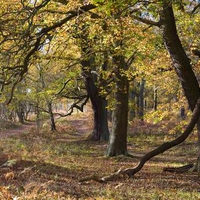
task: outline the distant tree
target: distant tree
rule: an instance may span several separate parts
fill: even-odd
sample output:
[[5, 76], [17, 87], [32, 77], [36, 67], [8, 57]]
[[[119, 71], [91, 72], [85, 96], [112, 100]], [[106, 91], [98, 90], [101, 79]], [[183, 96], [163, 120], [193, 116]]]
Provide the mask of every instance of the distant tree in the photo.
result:
[[142, 79], [139, 85], [138, 101], [138, 113], [139, 117], [143, 122], [144, 118], [144, 95], [145, 85], [145, 81], [146, 80]]
[[[106, 82], [102, 78], [102, 72], [107, 70], [107, 59], [104, 60], [103, 63], [97, 61], [100, 56], [95, 49], [96, 45], [94, 37], [100, 37], [95, 34], [97, 33], [90, 32], [91, 28], [88, 20], [85, 22], [83, 19], [82, 22], [84, 24], [76, 24], [79, 30], [79, 33], [74, 33], [75, 38], [78, 39], [81, 51], [81, 68], [88, 96], [91, 102], [94, 116], [93, 119], [94, 125], [91, 139], [98, 141], [104, 141], [102, 140], [108, 141], [109, 135], [108, 123], [107, 104], [106, 95], [101, 94], [101, 90], [105, 88]], [[93, 20], [91, 15], [90, 20]], [[102, 71], [99, 71], [100, 67]], [[92, 21], [90, 22], [92, 25]]]

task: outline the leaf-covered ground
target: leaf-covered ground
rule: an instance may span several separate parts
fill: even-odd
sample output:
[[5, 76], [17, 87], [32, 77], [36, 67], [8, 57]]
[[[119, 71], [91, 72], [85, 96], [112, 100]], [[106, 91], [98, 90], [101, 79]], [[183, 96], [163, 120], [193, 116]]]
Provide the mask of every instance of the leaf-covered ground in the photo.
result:
[[[0, 169], [0, 199], [4, 200], [8, 199], [21, 200], [30, 199], [47, 200], [72, 199], [104, 200], [149, 199], [178, 199], [200, 199], [200, 180], [198, 174], [194, 173], [175, 174], [171, 173], [163, 172], [163, 167], [172, 166], [180, 166], [184, 164], [195, 162], [197, 150], [195, 133], [183, 144], [163, 154], [156, 157], [146, 164], [144, 168], [132, 178], [123, 176], [107, 183], [99, 183], [94, 181], [79, 183], [79, 178], [95, 174], [98, 175], [107, 175], [121, 168], [134, 167], [144, 153], [154, 148], [163, 142], [174, 138], [175, 134], [168, 134], [169, 127], [162, 124], [158, 125], [136, 122], [130, 124], [128, 142], [128, 148], [130, 153], [134, 155], [134, 158], [120, 156], [113, 158], [109, 158], [104, 156], [106, 149], [106, 143], [100, 142], [92, 142], [88, 140], [92, 125], [90, 115], [83, 114], [78, 114], [67, 118], [57, 119], [58, 132], [53, 133], [48, 130], [48, 123], [46, 122], [38, 133], [32, 124], [19, 132], [19, 127], [14, 127], [10, 130], [5, 130], [1, 132], [1, 136], [6, 133], [6, 137], [0, 139], [1, 154], [0, 159], [0, 163], [3, 163], [6, 156], [10, 162], [10, 166], [2, 166]], [[17, 133], [9, 135], [10, 132], [14, 133], [15, 128]]]

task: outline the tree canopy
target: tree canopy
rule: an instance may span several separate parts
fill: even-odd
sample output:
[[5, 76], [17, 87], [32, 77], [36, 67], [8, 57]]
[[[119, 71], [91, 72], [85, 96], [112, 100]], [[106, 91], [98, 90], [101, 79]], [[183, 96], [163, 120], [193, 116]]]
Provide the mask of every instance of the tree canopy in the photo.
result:
[[[191, 121], [183, 135], [169, 143], [164, 144], [143, 157], [137, 168], [118, 172], [121, 174], [133, 175], [142, 168], [146, 161], [158, 154], [184, 141], [197, 123], [198, 136], [200, 141], [199, 99], [200, 95], [199, 80], [199, 60], [200, 54], [199, 27], [200, 17], [199, 12], [200, 4], [199, 0], [178, 0], [174, 1], [166, 0], [153, 1], [95, 0], [89, 1], [83, 0], [24, 0], [19, 1], [13, 0], [7, 2], [1, 0], [0, 11], [0, 84], [1, 88], [0, 99], [1, 105], [6, 105], [7, 119], [13, 119], [15, 115], [22, 124], [27, 120], [29, 112], [35, 113], [38, 131], [41, 127], [41, 118], [47, 114], [50, 121], [52, 131], [57, 131], [55, 117], [63, 117], [71, 115], [75, 109], [83, 112], [89, 101], [93, 114], [93, 129], [91, 139], [108, 142], [106, 156], [116, 156], [121, 155], [130, 156], [127, 145], [129, 126], [134, 120], [138, 120], [142, 123], [147, 122], [155, 124], [164, 120], [171, 120], [170, 116], [173, 115], [172, 120], [180, 121], [191, 115], [189, 109], [195, 112]], [[198, 155], [197, 164], [195, 170], [199, 171], [199, 162], [200, 156]], [[0, 113], [5, 113], [3, 107]], [[177, 117], [181, 111], [181, 116]]]

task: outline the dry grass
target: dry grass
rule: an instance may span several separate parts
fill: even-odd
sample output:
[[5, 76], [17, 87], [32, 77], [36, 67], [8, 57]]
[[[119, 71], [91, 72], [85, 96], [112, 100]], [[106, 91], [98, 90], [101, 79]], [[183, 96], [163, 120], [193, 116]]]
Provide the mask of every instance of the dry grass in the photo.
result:
[[43, 132], [38, 133], [33, 129], [28, 133], [18, 135], [6, 138], [0, 140], [0, 145], [9, 158], [18, 160], [12, 167], [0, 168], [0, 199], [4, 200], [9, 199], [17, 199], [21, 200], [30, 199], [47, 200], [68, 199], [108, 200], [145, 199], [200, 199], [199, 187], [200, 185], [199, 177], [196, 173], [180, 174], [173, 174], [162, 172], [162, 168], [168, 166], [179, 166], [188, 162], [194, 162], [197, 150], [194, 144], [196, 139], [193, 135], [187, 142], [149, 161], [142, 170], [132, 178], [124, 177], [103, 184], [91, 181], [92, 182], [78, 183], [79, 178], [93, 174], [106, 175], [121, 168], [131, 167], [138, 163], [140, 157], [146, 152], [164, 141], [174, 137], [158, 131], [157, 127], [149, 124], [133, 124], [138, 127], [136, 131], [131, 125], [128, 144], [129, 152], [136, 156], [132, 158], [120, 156], [115, 158], [108, 158], [104, 156], [106, 149], [106, 143], [93, 142], [86, 140], [86, 136], [91, 132], [91, 116], [80, 115], [74, 116], [64, 119], [60, 119], [58, 123], [58, 132], [53, 133], [44, 128]]

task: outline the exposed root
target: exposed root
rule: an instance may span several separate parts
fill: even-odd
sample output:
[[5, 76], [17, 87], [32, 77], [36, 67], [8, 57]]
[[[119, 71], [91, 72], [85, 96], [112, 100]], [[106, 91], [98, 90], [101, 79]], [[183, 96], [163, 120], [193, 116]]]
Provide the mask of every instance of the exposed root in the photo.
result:
[[180, 167], [169, 167], [163, 168], [163, 171], [166, 172], [179, 173], [183, 173], [189, 171], [194, 171], [194, 169], [195, 165], [193, 164], [187, 164], [189, 165], [185, 165]]

